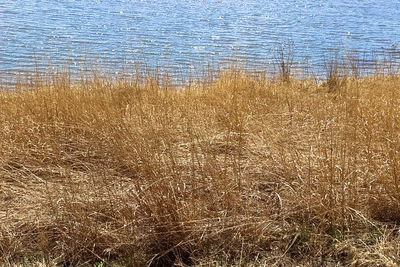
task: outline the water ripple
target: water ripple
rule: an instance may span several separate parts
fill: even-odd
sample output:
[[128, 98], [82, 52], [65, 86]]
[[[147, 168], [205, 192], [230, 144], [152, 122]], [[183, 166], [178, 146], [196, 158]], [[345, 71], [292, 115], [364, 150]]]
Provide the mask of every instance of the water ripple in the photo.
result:
[[231, 58], [248, 60], [254, 65], [270, 62], [274, 59], [274, 52], [281, 43], [294, 43], [295, 62], [310, 62], [321, 66], [333, 49], [340, 48], [341, 53], [352, 51], [373, 51], [389, 47], [400, 40], [400, 1], [308, 0], [303, 1], [207, 0], [202, 1], [188, 0], [178, 1], [174, 0], [158, 1], [153, 0], [101, 1], [2, 0], [0, 4], [0, 70], [4, 73], [16, 70], [30, 70], [39, 64], [47, 64], [50, 59], [60, 62], [67, 60], [81, 61], [92, 60], [114, 68], [138, 58], [151, 66], [166, 65], [180, 69], [209, 62], [218, 62]]

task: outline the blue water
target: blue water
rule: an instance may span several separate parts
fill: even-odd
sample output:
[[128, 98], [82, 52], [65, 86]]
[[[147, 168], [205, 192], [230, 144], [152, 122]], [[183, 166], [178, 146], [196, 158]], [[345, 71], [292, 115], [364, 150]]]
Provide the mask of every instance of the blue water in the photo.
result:
[[400, 0], [319, 0], [287, 1], [225, 0], [183, 0], [179, 1], [167, 0], [128, 0], [122, 1], [66, 0], [62, 1], [48, 0], [0, 0], [0, 71], [1, 75], [27, 70], [64, 63], [78, 67], [82, 61], [89, 62], [112, 71], [118, 71], [122, 66], [141, 62], [150, 67], [165, 66], [185, 72], [209, 64], [217, 64], [234, 59], [244, 60], [250, 65], [256, 66], [271, 62], [276, 58], [276, 50], [282, 44], [293, 47], [294, 61], [320, 67], [334, 51], [355, 51], [361, 54], [384, 49], [400, 42]]

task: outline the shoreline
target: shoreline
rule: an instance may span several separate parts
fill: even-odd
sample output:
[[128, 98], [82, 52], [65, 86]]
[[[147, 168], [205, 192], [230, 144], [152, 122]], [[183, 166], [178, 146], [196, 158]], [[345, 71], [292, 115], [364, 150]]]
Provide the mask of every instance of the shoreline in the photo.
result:
[[56, 64], [51, 64], [51, 59], [46, 63], [42, 61], [35, 62], [35, 66], [27, 69], [6, 69], [0, 70], [0, 86], [4, 89], [14, 89], [18, 83], [31, 84], [35, 80], [48, 83], [58, 76], [63, 76], [77, 85], [83, 79], [91, 80], [97, 78], [113, 82], [124, 80], [141, 80], [159, 78], [172, 82], [181, 87], [195, 81], [200, 83], [209, 78], [218, 78], [221, 73], [237, 70], [241, 70], [256, 76], [263, 75], [270, 79], [279, 78], [286, 73], [292, 78], [301, 80], [312, 79], [322, 82], [332, 76], [362, 78], [376, 76], [387, 76], [394, 75], [400, 72], [400, 51], [394, 43], [393, 45], [380, 51], [373, 51], [367, 54], [355, 51], [342, 52], [339, 57], [340, 49], [334, 49], [335, 53], [330, 53], [324, 56], [318, 64], [294, 61], [296, 50], [291, 46], [283, 46], [272, 54], [268, 62], [261, 61], [252, 65], [248, 59], [234, 57], [220, 62], [205, 62], [198, 64], [193, 63], [189, 66], [175, 66], [171, 65], [163, 66], [152, 66], [144, 62], [136, 61], [126, 64], [118, 64], [118, 68], [103, 67], [90, 59], [74, 62], [70, 58]]

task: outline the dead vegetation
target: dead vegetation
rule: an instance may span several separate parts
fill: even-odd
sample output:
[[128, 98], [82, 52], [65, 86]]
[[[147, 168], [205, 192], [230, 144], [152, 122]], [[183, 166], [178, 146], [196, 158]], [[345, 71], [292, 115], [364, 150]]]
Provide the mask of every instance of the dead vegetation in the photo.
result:
[[75, 86], [63, 75], [25, 87], [21, 86], [16, 92], [2, 92], [0, 96], [0, 258], [2, 265], [19, 266], [60, 264], [66, 266], [91, 265], [103, 266], [228, 265], [266, 266], [311, 265], [395, 266], [400, 263], [399, 231], [400, 217], [400, 128], [400, 76], [394, 76], [357, 79], [329, 77], [328, 86], [320, 85], [310, 80], [293, 80], [285, 76], [283, 81], [275, 81], [238, 70], [224, 73], [214, 82], [177, 91], [162, 84], [156, 79], [109, 81], [96, 77]]

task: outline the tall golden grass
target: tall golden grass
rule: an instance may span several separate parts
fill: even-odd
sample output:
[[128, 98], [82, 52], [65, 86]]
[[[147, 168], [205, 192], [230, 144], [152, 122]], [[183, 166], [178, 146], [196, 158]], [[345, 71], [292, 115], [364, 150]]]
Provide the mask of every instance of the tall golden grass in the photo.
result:
[[152, 76], [142, 81], [117, 79], [112, 82], [98, 77], [75, 84], [64, 74], [45, 81], [39, 78], [28, 88], [20, 86], [16, 92], [3, 91], [0, 95], [0, 258], [2, 265], [19, 266], [63, 264], [67, 266], [89, 265], [106, 266], [234, 265], [259, 266], [317, 265], [394, 266], [400, 263], [400, 80], [399, 76], [339, 79], [321, 84], [308, 80], [273, 80], [235, 69], [222, 73], [214, 82], [194, 83], [182, 90], [176, 90]]

